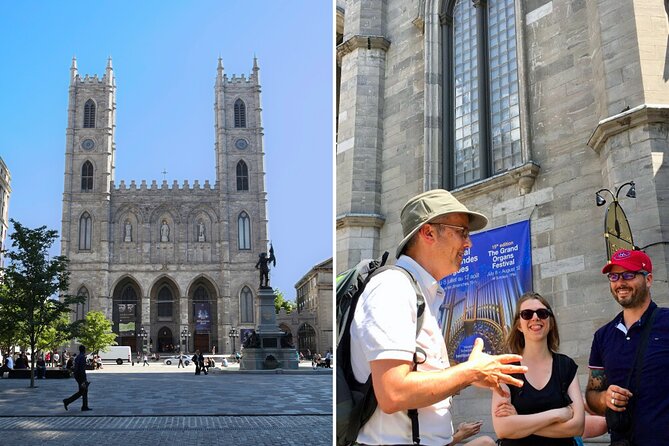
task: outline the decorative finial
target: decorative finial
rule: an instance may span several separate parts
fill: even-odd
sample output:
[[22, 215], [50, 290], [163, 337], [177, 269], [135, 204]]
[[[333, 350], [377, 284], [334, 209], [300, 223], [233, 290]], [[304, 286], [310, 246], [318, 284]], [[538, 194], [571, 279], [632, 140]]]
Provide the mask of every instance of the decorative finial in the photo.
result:
[[107, 69], [113, 69], [112, 64], [112, 58], [110, 55], [108, 58], [107, 65]]
[[218, 65], [217, 69], [220, 71], [222, 71], [224, 69], [221, 56], [219, 55], [218, 61]]
[[257, 58], [254, 52], [253, 66], [253, 70], [255, 71], [259, 70], [257, 62]]
[[73, 55], [72, 60], [71, 70], [77, 70], [77, 63], [76, 56], [74, 56]]

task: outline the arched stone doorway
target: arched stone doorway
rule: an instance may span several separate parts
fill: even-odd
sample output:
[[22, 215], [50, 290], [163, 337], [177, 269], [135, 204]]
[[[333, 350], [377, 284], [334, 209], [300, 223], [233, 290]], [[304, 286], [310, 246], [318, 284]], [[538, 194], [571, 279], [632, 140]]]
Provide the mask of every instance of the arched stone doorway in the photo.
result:
[[174, 334], [179, 332], [179, 326], [180, 292], [178, 286], [170, 276], [164, 276], [157, 279], [151, 288], [150, 297], [151, 313], [151, 327], [150, 332], [152, 343], [152, 351], [160, 353], [172, 353], [179, 347], [179, 339], [175, 339]]
[[142, 291], [136, 281], [129, 277], [120, 280], [114, 289], [112, 303], [112, 329], [118, 336], [116, 340], [117, 344], [121, 346], [130, 346], [133, 351], [142, 351], [141, 338], [137, 336], [140, 329], [141, 319], [141, 307], [139, 300]]
[[317, 348], [317, 342], [315, 329], [308, 323], [303, 323], [298, 330], [298, 350], [307, 357], [310, 351], [311, 354], [318, 353]]
[[158, 330], [157, 337], [157, 351], [161, 353], [172, 353], [176, 349], [177, 343], [174, 338], [172, 330], [168, 326], [163, 326]]
[[[204, 353], [211, 351], [216, 342], [218, 335], [217, 329], [218, 313], [216, 294], [216, 290], [210, 281], [205, 278], [199, 278], [194, 282], [190, 288], [191, 314], [189, 320], [191, 329], [193, 346], [192, 350], [199, 350]], [[219, 347], [217, 345], [217, 351], [221, 351]]]

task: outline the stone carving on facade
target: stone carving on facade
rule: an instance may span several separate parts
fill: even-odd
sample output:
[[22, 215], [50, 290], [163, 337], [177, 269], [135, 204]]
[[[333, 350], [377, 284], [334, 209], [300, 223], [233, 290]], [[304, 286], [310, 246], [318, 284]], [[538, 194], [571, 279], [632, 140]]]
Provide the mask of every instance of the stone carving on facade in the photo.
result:
[[162, 223], [160, 230], [161, 242], [169, 242], [170, 227], [169, 226], [166, 221], [167, 220], [163, 220]]
[[126, 220], [124, 228], [124, 242], [132, 242], [132, 226], [129, 220]]
[[201, 242], [205, 242], [206, 240], [205, 230], [205, 226], [202, 220], [201, 219], [198, 223], [198, 241]]

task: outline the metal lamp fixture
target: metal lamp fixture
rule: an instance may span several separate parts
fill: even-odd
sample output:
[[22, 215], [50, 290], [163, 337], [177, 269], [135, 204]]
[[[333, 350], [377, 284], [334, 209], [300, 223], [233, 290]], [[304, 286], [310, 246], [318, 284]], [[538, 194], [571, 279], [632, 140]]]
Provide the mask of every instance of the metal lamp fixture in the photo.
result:
[[188, 354], [188, 340], [191, 335], [190, 331], [186, 328], [184, 328], [181, 333], [181, 339], [185, 346], [185, 353]]
[[596, 206], [603, 206], [607, 201], [602, 195], [603, 192], [608, 192], [611, 196], [613, 200], [606, 210], [605, 219], [605, 230], [604, 234], [607, 251], [607, 257], [610, 261], [612, 255], [619, 249], [628, 249], [633, 250], [638, 248], [634, 244], [632, 232], [629, 223], [618, 198], [620, 193], [625, 186], [630, 186], [625, 196], [629, 198], [636, 198], [635, 181], [629, 181], [615, 189], [615, 193], [605, 188], [603, 188], [596, 192]]
[[232, 344], [232, 352], [235, 353], [235, 338], [239, 336], [239, 331], [234, 327], [232, 327], [229, 331], [229, 337], [231, 338]]

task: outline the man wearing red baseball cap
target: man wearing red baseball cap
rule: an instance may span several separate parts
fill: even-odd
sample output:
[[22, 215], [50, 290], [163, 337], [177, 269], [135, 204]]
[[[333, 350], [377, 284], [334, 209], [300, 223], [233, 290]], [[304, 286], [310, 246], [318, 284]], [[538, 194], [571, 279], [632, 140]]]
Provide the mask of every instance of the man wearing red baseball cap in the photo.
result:
[[[669, 445], [669, 381], [665, 378], [669, 370], [669, 308], [660, 308], [651, 299], [650, 290], [653, 280], [651, 259], [642, 251], [621, 249], [614, 253], [610, 261], [601, 271], [608, 277], [611, 293], [616, 301], [623, 309], [614, 319], [596, 332], [593, 340], [589, 362], [590, 374], [586, 390], [587, 403], [592, 410], [601, 415], [607, 414], [607, 421], [611, 436], [612, 444], [647, 445]], [[651, 324], [644, 351], [643, 328]], [[637, 351], [640, 345], [640, 353], [637, 365]], [[635, 372], [640, 366], [641, 372], [639, 377]], [[615, 443], [626, 439], [629, 443]], [[632, 422], [626, 424], [624, 418]]]

